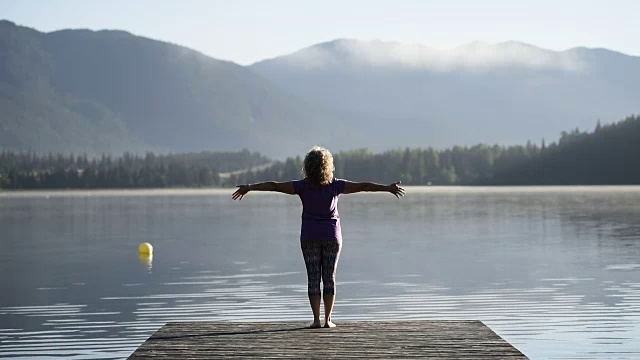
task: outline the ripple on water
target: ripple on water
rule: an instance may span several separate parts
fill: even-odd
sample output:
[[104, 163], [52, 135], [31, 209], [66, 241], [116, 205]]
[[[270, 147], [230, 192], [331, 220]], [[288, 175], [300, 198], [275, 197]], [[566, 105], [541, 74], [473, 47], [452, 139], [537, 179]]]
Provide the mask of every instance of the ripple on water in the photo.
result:
[[[585, 303], [582, 295], [564, 293], [563, 286], [542, 286], [531, 289], [500, 289], [479, 291], [475, 293], [450, 295], [447, 288], [429, 286], [408, 281], [378, 283], [371, 281], [351, 285], [367, 286], [373, 289], [387, 288], [382, 293], [397, 293], [391, 296], [353, 297], [338, 297], [334, 317], [344, 320], [358, 320], [480, 319], [502, 336], [526, 353], [543, 357], [578, 337], [587, 338], [592, 346], [607, 346], [613, 350], [608, 353], [619, 358], [632, 357], [636, 349], [635, 340], [639, 332], [640, 317], [637, 310], [640, 305], [638, 284], [629, 282], [607, 287], [620, 301], [612, 307], [603, 303]], [[305, 285], [274, 285], [260, 279], [267, 277], [283, 277], [299, 275], [298, 271], [266, 274], [241, 274], [237, 276], [222, 276], [226, 281], [221, 283], [218, 275], [196, 284], [202, 287], [199, 292], [156, 293], [138, 296], [117, 296], [100, 298], [107, 304], [126, 301], [135, 304], [134, 321], [115, 321], [111, 319], [120, 311], [93, 311], [83, 304], [60, 304], [48, 306], [3, 307], [0, 311], [14, 316], [42, 317], [45, 326], [52, 330], [28, 331], [20, 329], [0, 329], [3, 345], [0, 351], [1, 357], [58, 356], [83, 358], [110, 357], [126, 357], [149, 336], [167, 321], [308, 321], [309, 313]], [[194, 285], [187, 281], [166, 283], [167, 286]], [[586, 278], [562, 280], [575, 282], [594, 281]], [[559, 279], [546, 279], [542, 282], [553, 283]], [[567, 358], [583, 355], [574, 353]], [[548, 352], [535, 351], [542, 348]], [[636, 310], [628, 313], [630, 307]], [[348, 282], [340, 286], [348, 287]]]
[[[406, 274], [359, 279], [339, 279], [339, 293], [334, 316], [336, 320], [364, 320], [479, 319], [533, 359], [640, 359], [640, 266], [638, 262], [637, 229], [621, 221], [617, 207], [607, 213], [599, 199], [606, 195], [623, 209], [628, 218], [637, 218], [638, 189], [628, 197], [627, 190], [605, 188], [587, 189], [484, 189], [465, 189], [423, 190], [430, 196], [441, 200], [430, 202], [416, 194], [414, 208], [385, 208], [384, 215], [399, 213], [409, 220], [397, 223], [419, 234], [410, 239], [422, 254], [459, 254], [466, 245], [474, 251], [483, 249], [476, 243], [487, 238], [481, 233], [494, 225], [497, 230], [491, 234], [507, 252], [497, 255], [516, 258], [518, 275], [495, 270], [466, 289], [445, 276], [445, 263], [429, 267], [426, 260], [405, 254], [397, 265], [402, 269], [406, 258]], [[241, 246], [227, 259], [220, 259], [217, 246], [207, 249], [224, 265], [217, 269], [199, 271], [196, 265], [209, 259], [194, 259], [200, 254], [186, 253], [192, 261], [170, 261], [159, 252], [152, 277], [123, 276], [111, 292], [98, 292], [87, 304], [63, 303], [44, 305], [0, 307], [0, 317], [12, 321], [0, 324], [0, 357], [21, 358], [124, 358], [167, 321], [308, 321], [310, 316], [303, 270], [290, 273], [291, 265], [267, 266], [248, 261], [247, 246]], [[48, 203], [67, 198], [101, 197], [112, 202], [90, 204], [122, 210], [113, 198], [151, 195], [148, 200], [137, 198], [132, 206], [146, 214], [163, 204], [162, 220], [174, 219], [175, 210], [168, 211], [166, 195], [180, 200], [184, 193], [151, 193], [126, 192], [99, 194], [88, 192], [78, 194], [52, 193]], [[129, 223], [128, 213], [108, 212], [123, 229], [106, 235], [99, 229], [89, 229], [81, 236], [83, 243], [89, 235], [121, 242], [133, 238], [128, 232], [138, 227], [150, 232], [157, 223], [156, 214]], [[32, 288], [42, 298], [73, 298], [74, 292], [91, 290], [92, 280], [79, 277], [69, 281], [38, 284]], [[355, 245], [350, 251], [353, 261], [350, 265], [379, 271], [368, 262], [369, 248], [363, 247], [363, 258], [358, 258]], [[211, 228], [213, 215], [203, 219], [191, 211], [188, 225], [195, 235], [200, 220]], [[31, 195], [1, 196], [23, 207]], [[166, 246], [172, 246], [164, 234], [145, 234]], [[437, 235], [457, 232], [474, 235], [472, 240]], [[84, 217], [72, 224], [110, 225]], [[368, 211], [365, 218], [351, 218], [371, 225], [376, 213]], [[205, 191], [189, 193], [189, 199], [199, 199], [214, 194]], [[480, 265], [487, 270], [494, 265], [488, 252]], [[211, 234], [204, 231], [189, 239], [195, 244]], [[359, 200], [343, 206], [369, 207], [370, 203]], [[426, 239], [423, 221], [433, 228]], [[91, 210], [95, 209], [84, 205], [73, 210]], [[587, 194], [576, 201], [570, 200], [583, 192]], [[558, 268], [545, 269], [556, 260]], [[396, 255], [395, 249], [382, 255]], [[189, 207], [180, 207], [178, 211], [188, 211]], [[171, 221], [166, 231], [177, 224]], [[437, 263], [438, 255], [429, 259]]]

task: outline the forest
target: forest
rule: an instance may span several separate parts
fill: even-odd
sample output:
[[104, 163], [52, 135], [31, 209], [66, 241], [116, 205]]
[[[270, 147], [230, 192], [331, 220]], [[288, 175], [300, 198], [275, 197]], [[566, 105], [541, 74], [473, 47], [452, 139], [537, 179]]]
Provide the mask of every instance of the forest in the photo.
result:
[[[435, 149], [431, 147], [396, 149], [378, 153], [363, 149], [334, 153], [335, 176], [355, 181], [370, 181], [389, 183], [400, 180], [407, 185], [597, 185], [640, 184], [640, 116], [630, 116], [621, 121], [604, 125], [598, 124], [593, 131], [574, 130], [562, 133], [557, 141], [547, 144], [543, 141], [510, 146], [492, 145], [456, 146], [445, 149]], [[0, 151], [0, 187], [4, 189], [127, 188], [200, 187], [231, 187], [237, 184], [271, 180], [282, 181], [302, 178], [302, 156], [291, 157], [283, 161], [273, 161], [257, 153], [246, 150], [239, 152], [209, 152], [161, 155], [150, 153], [140, 156], [127, 153], [117, 158], [106, 155], [92, 159], [85, 155], [41, 154], [30, 152], [13, 152], [7, 149]]]
[[159, 155], [148, 153], [142, 156], [125, 153], [120, 157], [115, 158], [106, 154], [96, 158], [90, 158], [85, 154], [79, 156], [58, 154], [39, 155], [33, 152], [14, 152], [7, 150], [0, 151], [0, 188], [9, 189], [54, 189], [131, 188], [201, 187], [218, 187], [222, 185], [221, 178], [226, 173], [269, 163], [270, 159], [259, 154], [245, 150], [238, 152], [207, 152]]
[[[621, 121], [605, 125], [598, 124], [592, 132], [575, 129], [569, 132], [562, 132], [558, 141], [547, 144], [543, 140], [538, 144], [530, 142], [523, 145], [507, 146], [492, 145], [456, 146], [448, 149], [418, 148], [397, 149], [375, 154], [365, 149], [334, 153], [335, 177], [358, 181], [371, 181], [389, 183], [400, 180], [405, 185], [594, 185], [617, 184], [640, 184], [640, 116], [631, 116]], [[301, 177], [302, 158], [298, 156], [275, 164], [270, 168], [255, 172], [246, 172], [232, 179], [232, 183], [249, 183], [268, 180], [283, 181]]]

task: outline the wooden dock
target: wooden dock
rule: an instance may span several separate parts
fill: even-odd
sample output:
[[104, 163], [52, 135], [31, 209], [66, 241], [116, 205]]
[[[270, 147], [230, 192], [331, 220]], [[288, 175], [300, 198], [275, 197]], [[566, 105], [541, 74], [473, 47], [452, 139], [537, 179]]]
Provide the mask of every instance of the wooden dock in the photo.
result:
[[308, 329], [305, 323], [292, 322], [272, 323], [197, 322], [168, 323], [156, 332], [131, 355], [128, 359], [180, 359], [251, 358], [287, 358], [291, 359], [316, 358], [330, 359], [361, 358], [387, 359], [394, 358], [471, 359], [527, 359], [527, 357], [479, 321], [364, 321], [339, 323], [337, 328]]

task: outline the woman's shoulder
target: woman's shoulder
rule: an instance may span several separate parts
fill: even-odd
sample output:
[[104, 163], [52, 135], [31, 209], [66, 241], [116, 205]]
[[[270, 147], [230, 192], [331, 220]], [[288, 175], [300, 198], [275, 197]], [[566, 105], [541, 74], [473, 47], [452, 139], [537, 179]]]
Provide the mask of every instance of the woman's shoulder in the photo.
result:
[[304, 179], [293, 180], [292, 182], [294, 189], [294, 190], [297, 194], [301, 194], [303, 189], [304, 189], [306, 182], [307, 181], [303, 178]]
[[338, 195], [343, 193], [344, 191], [345, 185], [345, 181], [344, 179], [334, 178], [332, 182], [332, 187], [333, 185], [336, 194]]

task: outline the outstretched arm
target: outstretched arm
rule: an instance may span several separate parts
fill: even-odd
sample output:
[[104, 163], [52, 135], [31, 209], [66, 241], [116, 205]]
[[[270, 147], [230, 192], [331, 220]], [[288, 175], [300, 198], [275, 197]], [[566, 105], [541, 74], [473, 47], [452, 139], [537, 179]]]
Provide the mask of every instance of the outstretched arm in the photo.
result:
[[405, 189], [399, 186], [401, 182], [397, 182], [389, 185], [383, 185], [375, 183], [367, 182], [355, 182], [345, 181], [345, 185], [344, 194], [348, 194], [360, 192], [389, 192], [399, 198], [405, 195]]
[[271, 181], [269, 182], [265, 182], [253, 184], [237, 185], [238, 189], [233, 193], [232, 198], [234, 200], [240, 200], [250, 191], [272, 191], [279, 192], [293, 195], [295, 193], [292, 181], [286, 182], [275, 182]]

